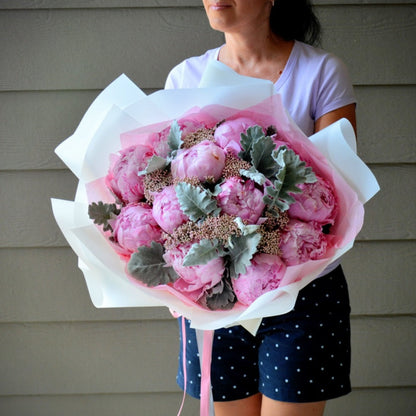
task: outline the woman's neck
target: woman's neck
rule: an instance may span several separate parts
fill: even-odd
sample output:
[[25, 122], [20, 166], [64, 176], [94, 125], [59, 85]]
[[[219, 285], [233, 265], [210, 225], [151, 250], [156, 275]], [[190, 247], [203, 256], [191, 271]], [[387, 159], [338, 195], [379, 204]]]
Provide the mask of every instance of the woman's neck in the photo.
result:
[[289, 57], [293, 46], [293, 42], [284, 40], [278, 37], [271, 32], [261, 34], [259, 30], [258, 32], [253, 34], [229, 33], [225, 34], [226, 43], [221, 49], [219, 55], [219, 60], [240, 74], [259, 78], [268, 79], [274, 82], [279, 78]]

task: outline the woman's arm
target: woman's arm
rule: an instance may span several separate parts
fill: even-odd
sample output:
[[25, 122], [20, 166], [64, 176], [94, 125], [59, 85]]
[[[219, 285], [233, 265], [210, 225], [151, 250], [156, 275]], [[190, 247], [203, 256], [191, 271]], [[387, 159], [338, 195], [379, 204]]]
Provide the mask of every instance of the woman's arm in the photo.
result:
[[325, 114], [321, 117], [315, 121], [315, 132], [319, 131], [331, 124], [342, 118], [348, 119], [351, 123], [356, 134], [356, 115], [355, 111], [356, 105], [354, 104], [350, 104]]

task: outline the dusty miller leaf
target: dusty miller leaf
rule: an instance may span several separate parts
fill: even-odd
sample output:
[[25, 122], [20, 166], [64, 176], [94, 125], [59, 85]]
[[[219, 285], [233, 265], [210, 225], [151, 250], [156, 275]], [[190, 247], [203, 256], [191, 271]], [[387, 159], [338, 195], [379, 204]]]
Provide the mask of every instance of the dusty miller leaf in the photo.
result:
[[236, 217], [234, 220], [234, 221], [238, 226], [243, 236], [255, 233], [260, 227], [260, 225], [252, 224], [247, 225], [245, 224], [244, 223], [240, 217]]
[[257, 251], [257, 246], [262, 236], [258, 233], [254, 233], [249, 235], [236, 237], [233, 238], [233, 246], [229, 248], [230, 270], [230, 276], [234, 278], [238, 277], [239, 274], [246, 272], [246, 268], [250, 265], [250, 262], [253, 256]]
[[138, 176], [144, 175], [158, 170], [166, 167], [168, 163], [166, 159], [156, 155], [153, 155], [150, 159], [145, 170], [138, 172]]
[[175, 187], [176, 194], [178, 198], [181, 209], [194, 223], [200, 219], [205, 219], [209, 214], [218, 215], [220, 209], [219, 208], [215, 200], [211, 198], [211, 192], [196, 186], [184, 182], [180, 182]]
[[242, 149], [239, 153], [238, 156], [242, 159], [246, 161], [251, 162], [251, 151], [255, 142], [260, 138], [265, 136], [262, 129], [260, 126], [252, 126], [247, 129], [246, 134], [241, 133], [241, 137], [240, 142]]
[[185, 257], [183, 263], [184, 266], [190, 266], [206, 264], [211, 260], [223, 256], [227, 253], [225, 251], [217, 239], [210, 240], [206, 239], [202, 239], [201, 241], [192, 245], [189, 251]]
[[279, 211], [285, 211], [289, 209], [290, 203], [295, 202], [292, 196], [288, 195], [288, 200], [282, 199], [281, 190], [283, 183], [278, 179], [272, 182], [273, 185], [266, 187], [266, 194], [263, 198], [263, 202], [268, 206], [268, 211], [278, 218], [280, 214]]
[[103, 231], [113, 231], [111, 226], [108, 221], [115, 218], [120, 213], [120, 209], [117, 208], [116, 204], [107, 204], [100, 201], [97, 203], [94, 202], [89, 205], [88, 210], [88, 214], [95, 224], [99, 225], [103, 225]]
[[174, 151], [179, 150], [183, 142], [181, 138], [182, 134], [181, 129], [177, 121], [175, 120], [171, 123], [171, 127], [168, 136], [168, 144], [171, 150]]
[[300, 160], [300, 158], [293, 150], [282, 147], [275, 152], [273, 152], [273, 156], [281, 168], [284, 168], [284, 178], [281, 178], [283, 185], [281, 191], [281, 197], [285, 199], [289, 192], [298, 193], [302, 191], [296, 185], [302, 184], [307, 182], [311, 183], [316, 181], [316, 177], [311, 168], [306, 166], [305, 162]]
[[247, 178], [252, 180], [259, 185], [263, 185], [265, 183], [266, 179], [265, 175], [257, 170], [255, 167], [251, 167], [249, 170], [241, 169], [240, 171], [240, 175]]
[[211, 192], [211, 196], [215, 197], [219, 195], [222, 191], [221, 185], [223, 184], [221, 183], [217, 183], [215, 186], [214, 190], [212, 191]]
[[266, 187], [266, 194], [262, 200], [268, 205], [268, 211], [278, 217], [280, 211], [286, 211], [295, 200], [291, 194], [303, 192], [297, 185], [304, 183], [311, 183], [316, 181], [316, 177], [311, 168], [306, 166], [305, 162], [301, 161], [299, 157], [293, 150], [289, 149], [285, 146], [282, 146], [273, 152], [273, 157], [279, 167], [271, 186]]
[[150, 247], [143, 246], [138, 248], [138, 251], [132, 254], [127, 266], [128, 273], [133, 277], [150, 287], [166, 284], [175, 281], [178, 277], [176, 273], [172, 267], [166, 265], [163, 255], [164, 251], [162, 245], [153, 241], [152, 242]]
[[276, 147], [275, 143], [274, 143], [270, 137], [264, 135], [254, 142], [253, 141], [251, 153], [251, 163], [258, 171], [262, 173], [268, 178], [272, 177], [275, 174], [279, 167], [272, 154]]
[[233, 290], [229, 279], [223, 278], [220, 282], [207, 292], [205, 300], [207, 307], [211, 310], [228, 310], [232, 309], [234, 305], [237, 301], [237, 298]]

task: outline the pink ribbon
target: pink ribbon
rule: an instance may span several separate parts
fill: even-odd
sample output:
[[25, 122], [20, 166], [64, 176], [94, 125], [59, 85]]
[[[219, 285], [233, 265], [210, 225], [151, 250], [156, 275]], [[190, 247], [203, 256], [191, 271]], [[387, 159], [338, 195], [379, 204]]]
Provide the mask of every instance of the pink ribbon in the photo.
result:
[[184, 381], [184, 388], [182, 402], [179, 410], [176, 416], [180, 416], [181, 412], [182, 412], [186, 396], [187, 377], [186, 366], [186, 334], [185, 321], [185, 317], [181, 317], [182, 339], [182, 362]]
[[201, 362], [201, 387], [200, 410], [200, 416], [210, 416], [210, 409], [211, 387], [211, 371], [212, 349], [213, 342], [214, 332], [213, 330], [203, 330], [202, 364]]
[[[212, 350], [214, 331], [212, 330], [203, 330], [202, 350], [201, 371], [200, 402], [200, 416], [210, 416], [211, 392], [211, 372]], [[176, 416], [180, 416], [181, 412], [182, 412], [186, 396], [187, 377], [186, 364], [186, 336], [185, 317], [181, 316], [182, 342], [182, 368], [184, 380], [184, 391], [181, 406]]]

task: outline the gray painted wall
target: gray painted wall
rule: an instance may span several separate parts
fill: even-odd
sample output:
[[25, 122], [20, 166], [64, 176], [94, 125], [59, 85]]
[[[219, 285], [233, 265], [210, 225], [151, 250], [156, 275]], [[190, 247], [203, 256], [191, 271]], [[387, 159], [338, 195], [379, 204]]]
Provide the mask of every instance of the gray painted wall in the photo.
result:
[[[176, 415], [182, 397], [175, 383], [177, 359], [177, 327], [165, 308], [96, 310], [92, 305], [75, 257], [52, 218], [49, 197], [73, 199], [76, 180], [54, 154], [53, 149], [74, 130], [88, 106], [101, 89], [123, 72], [147, 92], [161, 88], [169, 69], [185, 57], [198, 54], [222, 42], [221, 35], [210, 30], [199, 0], [55, 0], [0, 0], [0, 414], [9, 416], [66, 415]], [[323, 46], [345, 60], [350, 69], [358, 99], [359, 152], [377, 176], [383, 190], [367, 205], [366, 223], [353, 250], [347, 254], [344, 263], [350, 287], [352, 307], [353, 366], [352, 370], [353, 394], [328, 404], [327, 416], [412, 416], [416, 409], [415, 323], [416, 319], [415, 193], [416, 153], [416, 9], [414, 1], [358, 0], [319, 0], [318, 9], [325, 31]], [[182, 416], [198, 415], [198, 402], [188, 398]]]

